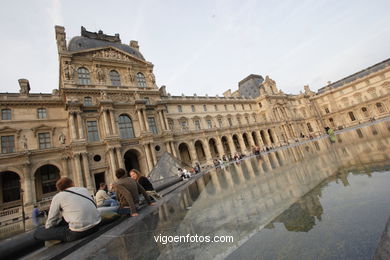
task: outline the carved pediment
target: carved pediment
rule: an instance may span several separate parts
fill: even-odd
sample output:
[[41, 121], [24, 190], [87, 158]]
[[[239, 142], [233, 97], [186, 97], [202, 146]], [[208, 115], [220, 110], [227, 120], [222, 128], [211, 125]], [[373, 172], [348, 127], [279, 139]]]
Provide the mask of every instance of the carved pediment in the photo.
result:
[[20, 135], [21, 129], [17, 129], [6, 126], [2, 128], [0, 128], [0, 134], [14, 134], [16, 133], [18, 137]]
[[90, 57], [102, 59], [121, 61], [130, 62], [135, 62], [140, 63], [138, 62], [146, 63], [146, 62], [126, 52], [114, 47], [111, 46], [107, 47], [78, 51], [73, 54], [74, 56], [85, 57]]
[[44, 131], [48, 131], [51, 132], [52, 135], [54, 135], [55, 127], [53, 127], [42, 124], [43, 125], [36, 126], [38, 127], [31, 128], [31, 129], [33, 132], [35, 136], [36, 136], [38, 132]]

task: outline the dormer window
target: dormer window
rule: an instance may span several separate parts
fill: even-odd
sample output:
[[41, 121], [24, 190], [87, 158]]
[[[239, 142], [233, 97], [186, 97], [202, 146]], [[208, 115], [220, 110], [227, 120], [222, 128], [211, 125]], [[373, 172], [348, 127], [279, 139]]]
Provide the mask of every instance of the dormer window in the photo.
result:
[[145, 76], [141, 73], [140, 72], [136, 74], [136, 78], [137, 80], [138, 86], [142, 88], [146, 88], [147, 86], [145, 78]]
[[90, 75], [89, 70], [84, 67], [81, 67], [77, 69], [78, 76], [78, 80], [79, 84], [84, 85], [89, 85], [90, 83]]
[[110, 78], [111, 82], [112, 85], [115, 86], [119, 86], [121, 85], [120, 76], [118, 72], [114, 70], [111, 70], [109, 73]]

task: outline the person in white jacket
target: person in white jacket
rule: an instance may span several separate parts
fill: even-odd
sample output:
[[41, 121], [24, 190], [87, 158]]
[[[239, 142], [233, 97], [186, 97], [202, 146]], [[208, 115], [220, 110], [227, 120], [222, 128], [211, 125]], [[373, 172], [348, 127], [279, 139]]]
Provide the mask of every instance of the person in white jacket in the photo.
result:
[[44, 227], [38, 227], [34, 234], [35, 239], [42, 240], [50, 240], [71, 241], [79, 239], [96, 231], [98, 225], [101, 221], [100, 213], [99, 212], [94, 201], [86, 188], [82, 187], [74, 187], [74, 183], [70, 178], [62, 177], [57, 181], [56, 186], [59, 192], [52, 199], [49, 211], [48, 218]]

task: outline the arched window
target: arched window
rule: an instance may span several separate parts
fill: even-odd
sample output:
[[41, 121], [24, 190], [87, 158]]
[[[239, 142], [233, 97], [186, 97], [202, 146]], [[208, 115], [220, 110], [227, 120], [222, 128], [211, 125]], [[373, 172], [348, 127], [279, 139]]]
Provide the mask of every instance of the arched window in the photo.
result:
[[145, 76], [141, 73], [140, 72], [136, 74], [136, 76], [137, 82], [139, 87], [146, 88], [147, 86], [145, 78]]
[[383, 109], [382, 103], [376, 103], [376, 107], [377, 107], [379, 113], [383, 113], [384, 111], [384, 107]]
[[121, 138], [125, 138], [126, 139], [130, 138], [134, 138], [134, 133], [132, 121], [130, 117], [126, 115], [120, 115], [118, 121], [120, 133]]
[[38, 168], [35, 175], [38, 186], [39, 188], [39, 186], [42, 188], [37, 191], [39, 195], [44, 196], [44, 194], [48, 194], [53, 193], [57, 191], [56, 186], [56, 182], [60, 177], [59, 170], [56, 166], [48, 164], [49, 165], [40, 166], [42, 167]]
[[90, 74], [88, 70], [84, 67], [81, 67], [77, 69], [78, 76], [78, 80], [79, 84], [85, 85], [89, 85], [90, 83]]
[[2, 192], [2, 199], [1, 203], [6, 203], [20, 200], [20, 178], [17, 173], [11, 172], [2, 172], [0, 175], [1, 186]]
[[110, 78], [111, 82], [112, 85], [115, 86], [119, 86], [121, 85], [120, 76], [118, 72], [114, 70], [111, 70], [109, 73]]
[[313, 132], [313, 129], [310, 123], [307, 123], [307, 127], [309, 131], [309, 132]]

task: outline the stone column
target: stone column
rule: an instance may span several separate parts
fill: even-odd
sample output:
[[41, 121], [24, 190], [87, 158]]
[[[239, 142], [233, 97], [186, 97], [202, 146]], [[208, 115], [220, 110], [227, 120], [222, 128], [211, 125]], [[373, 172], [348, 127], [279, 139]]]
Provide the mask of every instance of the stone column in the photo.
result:
[[236, 152], [236, 149], [234, 144], [232, 136], [229, 134], [230, 135], [226, 135], [227, 139], [228, 139], [228, 143], [230, 150], [230, 151], [233, 156]]
[[69, 177], [69, 172], [68, 161], [69, 157], [65, 156], [63, 157], [62, 157], [61, 161], [62, 163], [63, 171], [61, 175], [63, 177]]
[[35, 179], [31, 174], [30, 170], [30, 165], [28, 164], [24, 164], [22, 168], [23, 172], [23, 177], [24, 181], [21, 183], [25, 184], [23, 185], [24, 195], [23, 199], [25, 205], [30, 205], [36, 202], [35, 184], [33, 180]]
[[110, 167], [113, 178], [114, 181], [116, 178], [115, 171], [116, 173], [117, 167], [115, 160], [114, 149], [115, 148], [110, 147], [108, 152], [109, 152], [110, 163]]
[[220, 158], [222, 158], [222, 157], [225, 153], [222, 143], [221, 139], [218, 135], [215, 139], [216, 140], [217, 148], [219, 155]]
[[114, 113], [112, 109], [110, 109], [109, 112], [110, 114], [111, 124], [113, 132], [114, 135], [118, 135], [117, 126]]
[[152, 156], [153, 164], [153, 166], [151, 170], [157, 165], [157, 159], [156, 155], [155, 150], [152, 144], [149, 144], [149, 148], [151, 152]]
[[190, 148], [189, 146], [190, 152], [189, 150], [192, 162], [192, 164], [197, 163], [195, 162], [199, 162], [199, 161], [195, 147], [194, 143], [192, 142], [194, 141], [190, 141], [189, 144]]
[[244, 153], [246, 153], [247, 149], [245, 143], [243, 139], [242, 133], [239, 133], [237, 134], [239, 143], [241, 148], [241, 152]]
[[213, 185], [214, 186], [217, 193], [217, 196], [220, 195], [220, 194], [222, 190], [218, 177], [215, 173], [216, 172], [210, 174], [210, 175]]
[[264, 144], [261, 137], [259, 130], [256, 130], [255, 132], [257, 140], [258, 138], [259, 147], [261, 150], [264, 146]]
[[84, 172], [87, 188], [90, 192], [91, 193], [93, 194], [95, 189], [93, 183], [89, 169], [89, 166], [88, 157], [87, 153], [83, 153], [81, 154], [82, 156]]
[[162, 114], [162, 111], [158, 111], [158, 115], [161, 127], [161, 131], [163, 131], [167, 130], [165, 127], [165, 125]]
[[105, 128], [106, 137], [110, 135], [110, 129], [108, 120], [107, 116], [107, 112], [105, 108], [102, 112], [103, 113], [103, 117]]
[[275, 168], [280, 167], [280, 166], [275, 154], [273, 153], [275, 152], [270, 152], [272, 153], [269, 153], [270, 158], [272, 158], [273, 163], [274, 161]]
[[145, 128], [147, 132], [150, 132], [150, 130], [147, 118], [146, 112], [144, 109], [142, 112], [145, 124]]
[[177, 158], [177, 155], [175, 147], [173, 143], [171, 142], [169, 142], [171, 146], [172, 151], [174, 156]]
[[247, 135], [250, 147], [250, 151], [252, 148], [252, 147], [256, 145], [255, 143], [251, 132], [248, 132]]
[[270, 146], [272, 146], [272, 143], [270, 139], [268, 131], [264, 131], [264, 136], [266, 140], [268, 148]]
[[213, 163], [213, 159], [211, 153], [209, 144], [207, 140], [204, 140], [204, 145], [205, 143], [204, 148], [205, 154], [207, 163]]
[[74, 116], [75, 112], [70, 112], [69, 115], [69, 121], [71, 132], [71, 138], [72, 140], [76, 140], [77, 138], [77, 133], [76, 129]]
[[147, 161], [148, 170], [149, 174], [150, 172], [153, 168], [153, 165], [150, 152], [148, 146], [148, 144], [145, 144], [144, 147], [146, 157]]
[[116, 152], [118, 163], [119, 163], [119, 167], [126, 170], [124, 163], [124, 160], [121, 152], [120, 147], [116, 147], [115, 150], [116, 148]]
[[81, 112], [77, 112], [76, 114], [78, 125], [79, 135], [79, 139], [83, 139], [85, 138], [84, 135], [84, 128], [81, 116]]
[[145, 127], [143, 122], [143, 118], [140, 110], [137, 110], [137, 113], [140, 126], [141, 132], [144, 132], [145, 131]]
[[168, 121], [166, 117], [164, 112], [166, 111], [162, 110], [161, 112], [163, 117], [163, 119], [165, 123], [165, 129], [168, 130], [169, 130], [169, 126]]
[[173, 154], [173, 153], [170, 146], [169, 142], [165, 142], [166, 150], [167, 152]]
[[73, 156], [74, 167], [75, 171], [74, 172], [75, 182], [76, 186], [84, 187], [84, 184], [82, 176], [82, 172], [80, 160], [80, 155], [79, 153], [75, 153]]

